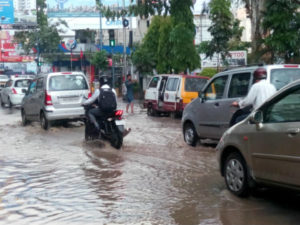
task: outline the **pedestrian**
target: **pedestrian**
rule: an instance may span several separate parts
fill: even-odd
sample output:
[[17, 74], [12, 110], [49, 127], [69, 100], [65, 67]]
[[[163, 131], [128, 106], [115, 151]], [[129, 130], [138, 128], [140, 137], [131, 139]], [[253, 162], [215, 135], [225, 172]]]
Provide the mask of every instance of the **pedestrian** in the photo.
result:
[[126, 106], [126, 113], [128, 113], [129, 107], [130, 105], [131, 107], [131, 113], [134, 113], [134, 102], [133, 87], [133, 83], [132, 79], [131, 74], [127, 74], [127, 79], [125, 83], [127, 91], [127, 100], [128, 102]]
[[247, 117], [251, 112], [254, 109], [256, 109], [263, 103], [271, 96], [276, 92], [276, 88], [270, 83], [266, 81], [267, 75], [266, 69], [260, 68], [255, 71], [253, 76], [254, 78], [254, 82], [255, 82], [250, 89], [250, 90], [246, 97], [242, 100], [238, 102], [233, 102], [232, 105], [240, 108], [233, 116], [231, 120], [230, 125], [233, 125], [241, 121]]

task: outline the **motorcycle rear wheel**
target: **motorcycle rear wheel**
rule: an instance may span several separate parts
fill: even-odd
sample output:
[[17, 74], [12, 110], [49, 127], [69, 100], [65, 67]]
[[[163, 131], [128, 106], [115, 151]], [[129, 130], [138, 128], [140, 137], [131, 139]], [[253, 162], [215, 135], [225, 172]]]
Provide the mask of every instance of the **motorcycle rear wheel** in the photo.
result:
[[123, 136], [121, 132], [119, 131], [117, 127], [115, 127], [110, 140], [111, 146], [117, 149], [120, 149], [122, 147], [123, 141]]

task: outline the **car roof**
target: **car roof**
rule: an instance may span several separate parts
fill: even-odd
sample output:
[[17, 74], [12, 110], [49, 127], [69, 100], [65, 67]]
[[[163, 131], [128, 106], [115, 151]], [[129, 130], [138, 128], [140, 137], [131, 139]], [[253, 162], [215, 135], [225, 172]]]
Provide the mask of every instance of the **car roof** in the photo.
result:
[[158, 74], [154, 76], [175, 76], [187, 78], [193, 78], [208, 79], [206, 80], [210, 79], [210, 77], [202, 76], [195, 75], [183, 74]]

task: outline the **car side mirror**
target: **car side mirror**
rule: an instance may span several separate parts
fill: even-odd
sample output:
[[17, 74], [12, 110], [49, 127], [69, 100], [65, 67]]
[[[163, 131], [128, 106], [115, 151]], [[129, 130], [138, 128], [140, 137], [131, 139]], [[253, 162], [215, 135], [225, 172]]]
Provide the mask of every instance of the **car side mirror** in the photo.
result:
[[252, 115], [250, 118], [250, 122], [254, 124], [256, 124], [257, 129], [261, 129], [263, 126], [263, 112], [259, 110], [260, 111], [257, 111], [253, 114]]

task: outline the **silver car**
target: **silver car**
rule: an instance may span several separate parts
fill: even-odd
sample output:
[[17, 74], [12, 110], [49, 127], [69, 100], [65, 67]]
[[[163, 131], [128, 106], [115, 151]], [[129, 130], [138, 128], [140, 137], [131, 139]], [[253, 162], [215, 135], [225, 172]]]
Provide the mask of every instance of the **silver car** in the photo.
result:
[[0, 96], [1, 94], [1, 90], [5, 87], [6, 83], [9, 79], [10, 78], [6, 75], [4, 75], [0, 74]]
[[[246, 96], [253, 82], [253, 72], [260, 67], [257, 66], [234, 69], [218, 73], [213, 77], [203, 89], [201, 95], [186, 106], [183, 113], [182, 120], [182, 124], [184, 139], [188, 145], [195, 146], [199, 139], [212, 139], [219, 140], [224, 132], [229, 128], [230, 121], [237, 108], [231, 106], [232, 102], [237, 101]], [[278, 90], [289, 83], [300, 78], [300, 65], [267, 65], [262, 67], [266, 70], [267, 76], [267, 81], [273, 84], [276, 88]]]
[[251, 187], [258, 183], [292, 188], [300, 190], [300, 153], [299, 149], [300, 143], [300, 79], [283, 88], [256, 110], [245, 120], [227, 130], [222, 137], [217, 147], [221, 175], [224, 176], [227, 187], [231, 192], [238, 196], [244, 196], [248, 194]]
[[1, 106], [8, 105], [9, 107], [16, 106], [20, 106], [23, 99], [25, 95], [25, 93], [28, 88], [31, 79], [27, 78], [11, 78], [11, 79], [7, 81], [5, 87], [1, 90], [1, 94], [0, 98], [1, 102]]
[[84, 98], [87, 98], [90, 94], [88, 82], [86, 76], [80, 72], [58, 72], [56, 73], [51, 73], [39, 76], [32, 81], [23, 100], [21, 108], [22, 124], [25, 126], [30, 121], [40, 121], [42, 128], [47, 130], [53, 121], [62, 120], [66, 121], [71, 120], [78, 120], [83, 119], [85, 115], [84, 110], [81, 104]]

